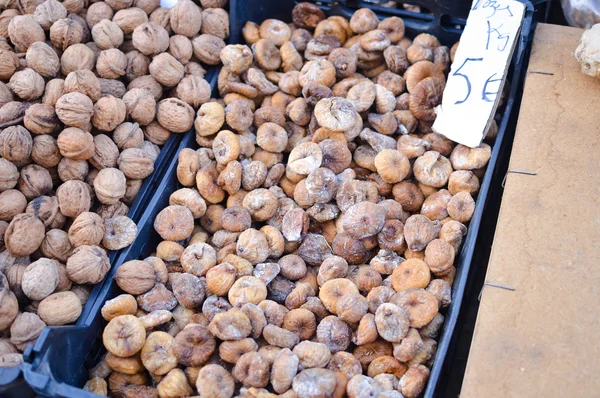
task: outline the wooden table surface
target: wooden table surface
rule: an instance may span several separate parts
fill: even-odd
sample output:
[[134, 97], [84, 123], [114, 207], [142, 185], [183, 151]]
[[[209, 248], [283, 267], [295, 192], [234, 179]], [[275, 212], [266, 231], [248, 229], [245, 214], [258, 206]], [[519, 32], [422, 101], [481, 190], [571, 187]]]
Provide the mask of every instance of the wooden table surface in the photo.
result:
[[[509, 169], [535, 172], [535, 176], [513, 173], [508, 174], [486, 281], [512, 287], [514, 291], [488, 286], [484, 287], [476, 326], [460, 398], [528, 397], [600, 397], [600, 80], [582, 74], [573, 55], [582, 33], [580, 29], [551, 25], [539, 24], [536, 30]], [[544, 71], [552, 74], [537, 74], [532, 71]]]

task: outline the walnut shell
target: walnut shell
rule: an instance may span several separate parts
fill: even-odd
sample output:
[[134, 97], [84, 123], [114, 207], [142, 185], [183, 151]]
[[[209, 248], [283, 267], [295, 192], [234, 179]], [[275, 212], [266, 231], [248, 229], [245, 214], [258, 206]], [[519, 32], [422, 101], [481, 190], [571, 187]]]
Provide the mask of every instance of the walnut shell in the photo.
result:
[[71, 253], [72, 249], [67, 232], [60, 229], [50, 229], [47, 233], [40, 247], [41, 254], [46, 257], [56, 259], [65, 264]]
[[123, 100], [125, 103], [127, 114], [131, 119], [143, 126], [150, 124], [154, 119], [156, 112], [156, 102], [151, 93], [142, 88], [134, 88], [129, 91], [123, 96]]
[[6, 80], [10, 78], [20, 66], [20, 62], [18, 56], [12, 51], [0, 50], [0, 79]]
[[101, 95], [100, 84], [99, 80], [94, 73], [88, 70], [78, 70], [69, 73], [64, 81], [63, 90], [64, 93], [78, 92], [87, 96], [94, 102], [98, 100]]
[[76, 180], [71, 180], [64, 183], [57, 189], [56, 193], [58, 198], [60, 210], [63, 215], [74, 218], [80, 214], [89, 210], [91, 206], [90, 188], [86, 183]]
[[145, 151], [139, 148], [128, 148], [121, 153], [118, 160], [118, 164], [119, 168], [127, 178], [134, 179], [143, 179], [150, 175], [154, 170], [154, 162], [151, 156]]
[[168, 52], [180, 62], [184, 65], [188, 63], [191, 58], [193, 54], [193, 50], [192, 43], [190, 39], [182, 35], [176, 35], [170, 37], [170, 41], [169, 48]]
[[74, 282], [80, 284], [85, 284], [90, 283], [95, 284], [101, 282], [107, 272], [110, 268], [110, 263], [105, 250], [97, 246], [83, 245], [74, 249], [66, 264], [68, 276]]
[[45, 82], [42, 76], [34, 70], [30, 68], [25, 69], [14, 73], [10, 79], [8, 85], [15, 94], [20, 98], [24, 100], [35, 100], [42, 96], [45, 86]]
[[61, 57], [61, 72], [64, 76], [68, 75], [72, 71], [85, 69], [90, 70], [94, 69], [96, 56], [93, 50], [83, 44], [79, 43], [70, 46], [64, 51]]
[[220, 8], [211, 8], [203, 11], [202, 16], [202, 24], [201, 33], [206, 34], [210, 34], [224, 40], [229, 37], [229, 14], [224, 9]]
[[140, 77], [148, 74], [148, 68], [150, 61], [149, 57], [136, 50], [132, 50], [126, 54], [127, 61], [126, 76], [127, 80], [131, 81], [138, 77]]
[[151, 75], [146, 75], [139, 77], [130, 82], [127, 88], [131, 90], [135, 88], [142, 88], [146, 90], [151, 93], [156, 101], [162, 97], [163, 93], [163, 89], [162, 85], [155, 80]]
[[[60, 60], [55, 50], [44, 42], [36, 42], [29, 46], [26, 55], [26, 59], [28, 67], [34, 70], [42, 76], [46, 78], [54, 78], [60, 69]], [[52, 1], [56, 2], [56, 0], [47, 0], [46, 2]]]
[[92, 4], [88, 7], [87, 12], [85, 19], [90, 29], [94, 27], [93, 26], [99, 22], [104, 19], [112, 20], [114, 13], [113, 9], [105, 2], [101, 1]]
[[20, 125], [8, 127], [1, 132], [0, 133], [0, 155], [6, 159], [18, 165], [21, 165], [27, 163], [32, 151], [33, 140], [28, 130]]
[[34, 18], [40, 25], [44, 30], [49, 30], [53, 23], [63, 18], [67, 18], [67, 10], [62, 4], [55, 0], [47, 0], [38, 6], [37, 6], [33, 14]]
[[21, 284], [24, 294], [32, 300], [42, 300], [54, 292], [58, 284], [58, 272], [56, 260], [42, 258], [27, 266], [23, 275]]
[[0, 157], [0, 192], [10, 189], [16, 186], [19, 176], [19, 172], [17, 168], [13, 163], [6, 159]]
[[51, 79], [46, 85], [44, 94], [42, 98], [42, 103], [50, 105], [54, 107], [57, 101], [64, 93], [64, 79]]
[[144, 137], [151, 142], [157, 145], [164, 145], [167, 141], [171, 133], [157, 122], [153, 121], [143, 129], [144, 131]]
[[125, 75], [128, 62], [125, 54], [121, 50], [114, 48], [101, 51], [96, 62], [96, 68], [97, 72], [102, 78], [115, 79]]
[[92, 135], [76, 127], [65, 128], [58, 136], [57, 143], [61, 154], [65, 157], [76, 160], [86, 160], [90, 158], [94, 155], [94, 140]]
[[151, 76], [164, 86], [169, 87], [175, 86], [180, 82], [184, 75], [184, 66], [173, 56], [167, 53], [161, 53], [153, 58], [153, 61], [149, 64], [149, 69]]
[[125, 120], [126, 114], [126, 107], [124, 102], [122, 99], [111, 96], [104, 96], [97, 101], [93, 108], [92, 124], [98, 129], [106, 131], [112, 131]]
[[56, 140], [50, 135], [45, 134], [34, 137], [31, 157], [34, 162], [43, 167], [48, 168], [56, 167], [62, 158]]
[[111, 79], [106, 79], [102, 78], [99, 79], [101, 91], [101, 96], [105, 96], [109, 95], [113, 96], [117, 98], [122, 98], [127, 91], [124, 84], [120, 81]]
[[118, 203], [120, 199], [124, 197], [126, 192], [126, 179], [124, 174], [119, 169], [113, 168], [105, 168], [100, 171], [94, 182], [94, 188], [97, 198], [101, 203], [109, 205]]
[[83, 41], [83, 26], [74, 20], [69, 18], [63, 18], [53, 23], [50, 29], [49, 36], [52, 43], [55, 47], [63, 51], [65, 51], [68, 47]]
[[119, 149], [112, 139], [103, 134], [94, 135], [94, 155], [88, 160], [95, 168], [99, 170], [116, 166], [119, 155]]
[[170, 9], [170, 24], [171, 28], [176, 34], [186, 36], [190, 38], [198, 34], [201, 28], [203, 20], [203, 13], [200, 7], [190, 0], [180, 0]]
[[176, 90], [176, 94], [178, 98], [184, 101], [193, 107], [196, 108], [205, 103], [210, 99], [211, 92], [212, 90], [209, 83], [203, 78], [198, 76], [188, 75], [181, 80], [177, 86]]
[[45, 40], [45, 34], [43, 29], [32, 15], [19, 15], [12, 18], [8, 27], [8, 33], [11, 41], [19, 51], [24, 52], [26, 51], [32, 43]]
[[147, 13], [143, 10], [136, 7], [131, 7], [133, 8], [123, 9], [118, 11], [111, 20], [116, 23], [126, 36], [127, 35], [132, 34], [136, 27], [144, 23], [148, 22], [148, 17]]
[[123, 32], [120, 28], [116, 23], [106, 19], [95, 24], [91, 31], [92, 36], [94, 41], [98, 47], [103, 50], [111, 48], [117, 48], [122, 44], [124, 40], [124, 36]]
[[44, 238], [45, 234], [44, 224], [35, 216], [28, 214], [19, 214], [13, 218], [4, 234], [4, 238], [7, 251], [14, 257], [22, 257], [27, 256], [34, 252], [41, 244]]
[[53, 106], [42, 103], [37, 104], [34, 104], [26, 110], [24, 120], [25, 127], [33, 134], [51, 134], [59, 127], [59, 120], [56, 114]]
[[116, 144], [118, 148], [122, 150], [130, 148], [141, 148], [143, 141], [144, 137], [142, 131], [137, 123], [125, 122], [118, 126], [113, 132], [113, 140]]
[[18, 188], [26, 197], [29, 200], [33, 199], [41, 195], [44, 195], [52, 190], [53, 183], [52, 178], [48, 170], [36, 164], [32, 164], [22, 168], [18, 183]]
[[47, 297], [39, 303], [38, 310], [38, 316], [49, 326], [63, 325], [74, 322], [78, 319], [82, 311], [82, 305], [78, 296], [74, 293], [70, 291], [64, 292], [54, 293]]
[[104, 222], [100, 216], [95, 213], [89, 212], [83, 212], [75, 219], [69, 228], [68, 235], [70, 241], [73, 247], [88, 245], [94, 246], [100, 244], [104, 235]]
[[72, 93], [66, 93], [59, 98], [56, 104], [56, 113], [58, 117], [65, 125], [74, 127], [85, 128], [89, 124], [94, 111], [94, 106], [92, 100], [85, 95], [78, 92], [74, 92]]
[[35, 343], [37, 339], [46, 325], [39, 317], [38, 315], [29, 312], [25, 312], [18, 315], [13, 322], [10, 329], [10, 341], [20, 350], [24, 350], [27, 345]]
[[188, 131], [193, 125], [195, 114], [193, 108], [183, 101], [175, 98], [168, 98], [159, 102], [158, 106], [157, 117], [158, 122], [165, 128], [170, 131], [180, 133]]
[[156, 55], [166, 51], [169, 45], [169, 34], [164, 28], [155, 22], [147, 22], [135, 28], [132, 35], [133, 44], [136, 49], [142, 53], [148, 55]]

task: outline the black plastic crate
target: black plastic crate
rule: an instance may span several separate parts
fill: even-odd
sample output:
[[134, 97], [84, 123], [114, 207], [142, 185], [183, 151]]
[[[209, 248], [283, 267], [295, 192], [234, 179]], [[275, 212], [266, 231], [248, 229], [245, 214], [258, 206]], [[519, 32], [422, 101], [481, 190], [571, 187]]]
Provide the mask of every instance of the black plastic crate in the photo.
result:
[[[122, 293], [112, 278], [117, 267], [126, 261], [145, 258], [155, 251], [157, 244], [162, 240], [153, 228], [154, 218], [164, 207], [168, 206], [170, 194], [181, 187], [176, 177], [177, 155], [182, 148], [198, 148], [192, 131], [185, 134], [177, 150], [173, 155], [154, 194], [146, 203], [146, 208], [138, 224], [139, 232], [134, 244], [120, 252], [116, 262], [101, 285], [97, 287], [99, 291], [93, 304], [88, 304], [87, 317], [74, 326], [46, 328], [35, 345], [26, 352], [25, 378], [38, 395], [52, 397], [95, 397], [81, 388], [88, 378], [88, 372], [98, 361], [105, 352], [102, 341], [102, 332], [106, 323], [99, 312], [104, 302]], [[531, 40], [533, 7], [529, 1], [521, 0], [526, 6], [526, 15], [509, 72], [510, 92], [503, 108], [498, 135], [493, 146], [492, 155], [480, 188], [474, 215], [469, 225], [469, 230], [456, 264], [458, 269], [453, 288], [453, 301], [448, 311], [425, 396], [430, 397], [437, 395], [449, 362], [446, 356], [451, 355], [455, 341], [455, 329], [473, 257], [477, 247], [479, 230], [491, 183], [502, 178], [495, 168], [498, 159], [509, 154], [514, 126], [518, 109], [514, 109], [515, 102], [519, 101], [528, 50]], [[350, 17], [356, 8], [367, 6], [376, 11], [380, 18], [395, 15], [404, 18], [408, 38], [423, 32], [435, 33], [443, 44], [450, 45], [459, 40], [465, 21], [463, 17], [454, 17], [447, 14], [452, 7], [441, 8], [438, 17], [401, 10], [375, 6], [367, 3], [358, 3], [355, 8], [331, 2], [317, 2], [327, 14]], [[286, 21], [290, 21], [292, 8], [297, 2], [286, 0], [233, 0], [230, 5], [230, 43], [243, 43], [241, 30], [246, 21], [261, 22], [268, 18], [276, 18]], [[426, 2], [430, 7], [454, 2], [430, 0]], [[215, 92], [217, 73], [209, 80]], [[437, 20], [445, 22], [443, 26], [437, 24]]]
[[[518, 114], [522, 87], [535, 25], [533, 16], [535, 11], [531, 2], [527, 0], [518, 0], [526, 6], [523, 24], [519, 36], [507, 76], [510, 87], [507, 99], [500, 113], [501, 119], [498, 123], [498, 134], [492, 146], [492, 154], [480, 187], [473, 216], [468, 226], [468, 232], [459, 255], [455, 263], [457, 271], [452, 289], [452, 302], [445, 315], [445, 320], [428, 383], [424, 396], [428, 398], [443, 395], [443, 389], [448, 382], [447, 378], [452, 361], [449, 360], [455, 350], [458, 337], [456, 327], [467, 285], [470, 281], [470, 271], [476, 251], [481, 250], [480, 229], [491, 186], [496, 185], [505, 177], [496, 167], [500, 160], [509, 156]], [[391, 8], [373, 4], [374, 1], [342, 0], [342, 3], [327, 3], [323, 8], [327, 15], [341, 15], [349, 19], [356, 9], [366, 7], [372, 9], [382, 19], [391, 16], [401, 17], [405, 21], [406, 36], [411, 38], [420, 33], [429, 33], [435, 35], [442, 44], [451, 46], [460, 39], [471, 5], [471, 1], [439, 0], [411, 0], [410, 4], [419, 5], [430, 11], [431, 14], [409, 12], [401, 8]], [[299, 1], [271, 0], [233, 0], [231, 6], [231, 42], [244, 43], [241, 31], [247, 21], [259, 23], [270, 18], [290, 21], [292, 9]], [[546, 6], [546, 0], [536, 0], [536, 6]]]

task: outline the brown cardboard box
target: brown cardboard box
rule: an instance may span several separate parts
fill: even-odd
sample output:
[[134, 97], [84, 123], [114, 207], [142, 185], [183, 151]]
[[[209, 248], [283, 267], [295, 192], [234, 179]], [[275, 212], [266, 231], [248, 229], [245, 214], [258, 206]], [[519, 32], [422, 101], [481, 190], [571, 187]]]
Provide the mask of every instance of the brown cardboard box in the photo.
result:
[[[582, 74], [573, 54], [583, 31], [575, 28], [540, 24], [536, 31], [509, 169], [536, 172], [535, 176], [513, 173], [508, 174], [486, 281], [513, 287], [514, 291], [484, 285], [478, 317], [460, 398], [485, 397], [600, 397], [600, 80]], [[552, 75], [532, 73], [534, 71], [552, 72]]]

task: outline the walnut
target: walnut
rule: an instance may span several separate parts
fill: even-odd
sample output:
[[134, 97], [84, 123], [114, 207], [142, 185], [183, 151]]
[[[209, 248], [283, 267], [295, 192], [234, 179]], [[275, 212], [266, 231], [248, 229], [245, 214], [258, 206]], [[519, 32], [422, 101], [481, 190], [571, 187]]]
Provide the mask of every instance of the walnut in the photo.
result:
[[28, 200], [30, 200], [47, 193], [52, 189], [53, 181], [48, 170], [36, 164], [32, 164], [23, 168], [18, 182], [18, 189], [25, 195]]
[[93, 108], [92, 124], [98, 129], [106, 131], [112, 131], [125, 120], [126, 114], [126, 107], [124, 102], [122, 99], [111, 96], [104, 96], [96, 102]]
[[68, 126], [83, 128], [86, 128], [89, 124], [94, 111], [94, 106], [92, 100], [85, 95], [77, 92], [63, 94], [58, 100], [56, 104], [56, 114], [61, 121]]
[[154, 162], [151, 156], [145, 151], [139, 148], [128, 148], [121, 153], [118, 160], [118, 164], [119, 168], [127, 178], [136, 179], [143, 179], [150, 175], [154, 170]]
[[74, 249], [66, 264], [68, 276], [74, 283], [83, 284], [91, 283], [93, 284], [101, 282], [110, 268], [110, 263], [105, 250], [97, 246], [82, 245]]
[[63, 18], [53, 23], [50, 29], [49, 36], [52, 43], [58, 50], [65, 51], [69, 46], [83, 42], [83, 27], [75, 20], [67, 18]]
[[123, 100], [125, 103], [127, 114], [131, 119], [143, 126], [150, 124], [154, 119], [156, 111], [156, 102], [153, 96], [146, 90], [142, 88], [134, 88], [129, 91], [123, 96]]
[[27, 266], [23, 274], [21, 284], [24, 294], [32, 300], [41, 300], [53, 293], [57, 286], [59, 277], [58, 272], [58, 261], [45, 258], [41, 258]]
[[180, 0], [170, 9], [170, 24], [171, 28], [176, 34], [186, 36], [191, 38], [192, 37], [199, 33], [203, 20], [203, 13], [200, 7], [190, 0]]
[[[36, 42], [31, 45], [27, 51], [26, 56], [27, 65], [43, 77], [48, 78], [54, 78], [60, 69], [60, 61], [58, 56], [54, 49], [44, 42]], [[56, 2], [56, 0], [47, 0], [47, 2], [52, 1]]]
[[11, 126], [0, 132], [0, 155], [7, 160], [19, 165], [26, 164], [31, 154], [32, 150], [33, 141], [28, 130], [21, 126], [17, 125], [18, 126]]
[[[99, 134], [93, 137], [94, 145], [94, 154], [89, 160], [92, 166], [99, 170], [116, 166], [119, 153], [119, 149], [112, 139], [103, 134]], [[35, 139], [34, 141], [34, 147], [35, 145]]]
[[180, 82], [184, 75], [184, 66], [173, 56], [167, 53], [163, 53], [154, 57], [152, 62], [150, 63], [149, 68], [150, 74], [160, 83], [164, 86], [169, 87], [175, 86]]
[[99, 201], [104, 204], [110, 205], [118, 203], [121, 198], [125, 196], [126, 188], [126, 179], [124, 174], [119, 169], [113, 168], [105, 168], [100, 171], [94, 182], [94, 190]]
[[64, 292], [54, 293], [47, 297], [39, 303], [38, 310], [38, 316], [48, 325], [52, 326], [59, 325], [63, 325], [74, 322], [78, 319], [82, 311], [82, 305], [78, 296], [74, 293], [70, 291]]
[[17, 168], [13, 163], [8, 160], [4, 158], [0, 158], [0, 192], [13, 188], [17, 183], [19, 176], [19, 172]]
[[158, 122], [165, 128], [170, 131], [179, 133], [186, 132], [192, 127], [195, 117], [195, 113], [192, 107], [180, 99], [172, 98], [168, 98], [159, 102], [158, 106], [157, 117]]
[[94, 140], [92, 135], [76, 127], [65, 128], [58, 136], [57, 144], [62, 155], [73, 160], [86, 160], [90, 158], [94, 155]]
[[126, 55], [121, 50], [114, 48], [100, 51], [96, 64], [97, 73], [103, 78], [110, 79], [116, 79], [126, 74], [126, 70], [128, 63]]
[[124, 39], [123, 31], [120, 28], [115, 22], [105, 19], [94, 25], [91, 31], [92, 36], [94, 41], [98, 47], [103, 50], [111, 48], [117, 48], [123, 43]]
[[8, 26], [8, 33], [11, 41], [17, 49], [24, 53], [26, 51], [32, 43], [45, 40], [45, 34], [43, 29], [32, 15], [20, 15], [13, 17]]
[[64, 93], [64, 79], [51, 79], [46, 85], [44, 94], [42, 98], [42, 103], [50, 105], [54, 107], [57, 101]]
[[133, 43], [134, 47], [142, 53], [148, 55], [156, 55], [166, 51], [169, 45], [169, 34], [164, 28], [155, 22], [147, 22], [135, 28], [132, 35]]
[[89, 5], [85, 19], [90, 29], [94, 27], [93, 26], [99, 22], [104, 19], [112, 20], [114, 13], [113, 9], [105, 2], [98, 2]]
[[203, 11], [202, 16], [202, 24], [201, 33], [205, 34], [209, 34], [217, 37], [224, 40], [229, 37], [229, 14], [224, 9], [220, 8], [210, 8]]
[[26, 110], [24, 120], [25, 127], [33, 134], [51, 134], [58, 128], [59, 122], [53, 106], [47, 104], [39, 103], [38, 104], [34, 104]]
[[176, 96], [193, 107], [196, 108], [205, 103], [210, 99], [211, 89], [210, 85], [204, 78], [197, 76], [189, 75], [181, 80], [177, 86], [176, 91]]
[[13, 74], [8, 84], [12, 91], [20, 98], [24, 100], [35, 100], [43, 95], [45, 84], [43, 77], [34, 70], [30, 68], [26, 68]]
[[0, 78], [4, 80], [9, 79], [20, 66], [20, 62], [18, 56], [12, 51], [0, 50]]
[[94, 69], [96, 56], [93, 50], [83, 44], [79, 43], [69, 46], [63, 53], [61, 57], [61, 72], [64, 76], [68, 75], [72, 71], [85, 69], [90, 70]]
[[78, 92], [87, 96], [94, 102], [100, 98], [101, 94], [100, 82], [94, 73], [88, 70], [77, 70], [69, 73], [64, 81], [63, 89], [63, 93]]
[[10, 329], [10, 341], [20, 350], [24, 350], [27, 344], [33, 344], [37, 339], [46, 325], [36, 314], [26, 312], [18, 315], [13, 322]]
[[132, 8], [124, 9], [117, 11], [112, 19], [113, 22], [116, 23], [126, 36], [127, 35], [132, 34], [136, 27], [144, 23], [148, 22], [148, 14], [139, 8]]
[[58, 188], [56, 193], [58, 198], [59, 205], [61, 213], [68, 217], [74, 218], [85, 211], [89, 211], [91, 206], [90, 187], [84, 182], [75, 180], [71, 180], [64, 183]]
[[126, 91], [125, 85], [121, 81], [110, 79], [104, 79], [99, 79], [101, 91], [101, 96], [111, 95], [117, 98], [122, 98]]
[[146, 75], [139, 77], [130, 82], [127, 88], [129, 90], [136, 88], [142, 88], [146, 90], [152, 94], [155, 100], [159, 100], [163, 94], [163, 88], [161, 84], [157, 81], [150, 75]]
[[35, 216], [28, 214], [19, 214], [13, 218], [4, 234], [5, 245], [8, 252], [15, 257], [23, 257], [29, 255], [39, 248], [44, 238], [45, 232], [44, 224]]

